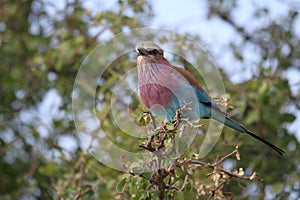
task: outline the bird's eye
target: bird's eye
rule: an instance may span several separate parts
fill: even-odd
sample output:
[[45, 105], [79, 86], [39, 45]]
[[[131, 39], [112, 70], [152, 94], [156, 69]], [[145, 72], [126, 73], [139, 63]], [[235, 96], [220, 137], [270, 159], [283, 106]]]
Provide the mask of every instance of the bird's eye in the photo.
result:
[[158, 54], [158, 50], [157, 49], [153, 49], [155, 50], [149, 51], [150, 56], [151, 55], [157, 55]]

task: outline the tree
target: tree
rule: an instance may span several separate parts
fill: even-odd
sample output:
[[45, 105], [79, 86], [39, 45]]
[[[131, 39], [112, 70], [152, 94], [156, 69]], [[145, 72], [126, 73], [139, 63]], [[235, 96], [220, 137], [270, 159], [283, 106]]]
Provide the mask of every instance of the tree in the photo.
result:
[[[5, 1], [1, 3], [0, 38], [1, 75], [0, 140], [0, 171], [1, 179], [0, 194], [3, 199], [113, 199], [137, 199], [143, 196], [147, 199], [160, 198], [150, 180], [154, 177], [152, 173], [142, 174], [120, 172], [102, 164], [86, 151], [80, 149], [81, 142], [76, 135], [72, 113], [72, 91], [77, 72], [84, 59], [98, 42], [107, 45], [109, 36], [133, 28], [146, 26], [151, 20], [153, 15], [150, 3], [143, 1], [118, 1], [111, 10], [89, 10], [87, 4], [78, 0], [56, 4], [49, 1], [28, 0], [23, 2]], [[226, 73], [222, 73], [226, 89], [230, 95], [230, 104], [233, 108], [228, 107], [229, 114], [245, 124], [252, 130], [286, 150], [285, 157], [278, 157], [253, 140], [242, 137], [237, 133], [225, 128], [222, 137], [209, 155], [200, 159], [194, 153], [200, 143], [201, 135], [197, 137], [190, 149], [178, 161], [178, 166], [183, 165], [185, 159], [193, 158], [194, 166], [202, 166], [196, 168], [190, 167], [170, 169], [165, 179], [161, 173], [161, 182], [168, 183], [170, 175], [178, 179], [165, 193], [165, 197], [180, 199], [221, 195], [241, 198], [252, 197], [274, 199], [299, 198], [299, 144], [294, 134], [289, 132], [286, 125], [295, 121], [295, 114], [290, 109], [299, 110], [299, 91], [291, 91], [292, 86], [285, 75], [288, 70], [299, 70], [299, 37], [294, 29], [299, 18], [297, 9], [292, 8], [281, 20], [269, 22], [251, 31], [236, 22], [232, 14], [237, 7], [237, 1], [210, 1], [208, 5], [209, 13], [208, 19], [214, 17], [231, 26], [242, 39], [240, 43], [233, 43], [228, 48], [236, 60], [242, 64], [247, 64], [247, 58], [243, 50], [245, 46], [250, 46], [257, 51], [259, 56], [252, 79], [238, 84], [233, 84]], [[102, 75], [101, 85], [97, 89], [98, 94], [102, 94], [101, 100], [108, 105], [114, 86], [122, 75], [130, 68], [134, 67], [130, 53], [115, 60], [113, 67]], [[139, 146], [148, 139], [139, 140], [127, 136], [114, 125], [112, 115], [107, 108], [107, 113], [98, 113], [100, 119], [105, 121], [103, 128], [111, 132], [110, 139], [123, 148], [134, 146], [137, 152], [144, 152]], [[147, 125], [148, 116], [142, 113], [147, 110], [139, 103], [138, 98], [132, 97], [131, 107], [132, 113], [141, 125]], [[271, 14], [267, 8], [258, 9], [253, 20], [258, 20]], [[222, 184], [220, 188], [204, 188], [210, 184], [216, 186], [213, 181], [230, 181], [230, 184]], [[192, 70], [186, 61], [174, 55], [173, 60]], [[247, 180], [236, 179], [230, 173], [249, 179]], [[211, 169], [215, 170], [213, 176], [206, 178]], [[185, 42], [184, 38], [178, 38], [178, 43]], [[176, 127], [169, 125], [166, 129], [172, 130]], [[228, 173], [223, 171], [222, 167], [228, 168]], [[237, 143], [243, 144], [237, 149]], [[244, 173], [238, 169], [243, 168]]]

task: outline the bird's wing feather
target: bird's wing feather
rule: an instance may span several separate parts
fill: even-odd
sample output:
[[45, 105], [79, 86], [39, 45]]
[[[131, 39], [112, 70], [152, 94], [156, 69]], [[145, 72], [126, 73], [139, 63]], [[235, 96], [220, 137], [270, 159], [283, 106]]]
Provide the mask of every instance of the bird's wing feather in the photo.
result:
[[192, 73], [185, 69], [180, 67], [174, 66], [172, 66], [172, 68], [179, 72], [182, 76], [186, 79], [195, 87], [201, 92], [202, 92], [206, 93], [207, 96], [210, 100], [210, 97], [204, 89], [202, 88], [196, 79], [193, 75]]
[[180, 67], [174, 66], [171, 67], [176, 70], [178, 72], [194, 87], [198, 90], [197, 95], [199, 98], [200, 102], [213, 109], [217, 110], [217, 111], [222, 113], [226, 115], [224, 112], [222, 112], [216, 103], [212, 101], [210, 96], [201, 86], [192, 73], [185, 69]]

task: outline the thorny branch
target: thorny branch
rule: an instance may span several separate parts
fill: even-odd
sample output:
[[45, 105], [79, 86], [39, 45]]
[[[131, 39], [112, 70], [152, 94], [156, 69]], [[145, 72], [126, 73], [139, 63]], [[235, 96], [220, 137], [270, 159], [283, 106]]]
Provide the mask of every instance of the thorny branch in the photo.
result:
[[[203, 125], [198, 125], [184, 118], [182, 112], [187, 109], [190, 104], [185, 104], [182, 108], [177, 110], [176, 115], [170, 123], [163, 123], [162, 126], [149, 133], [145, 142], [141, 145], [139, 147], [151, 152], [157, 157], [152, 160], [156, 163], [156, 168], [152, 170], [152, 175], [149, 179], [142, 173], [134, 173], [123, 164], [123, 168], [132, 176], [137, 176], [148, 180], [149, 184], [145, 189], [141, 199], [145, 199], [148, 193], [152, 190], [156, 191], [160, 200], [165, 199], [167, 194], [170, 199], [174, 199], [175, 198], [174, 194], [178, 191], [184, 191], [189, 183], [190, 172], [198, 168], [208, 169], [212, 171], [205, 176], [212, 182], [208, 184], [200, 183], [194, 183], [194, 188], [197, 192], [197, 199], [204, 195], [210, 199], [221, 199], [225, 198], [224, 193], [222, 190], [225, 184], [229, 184], [232, 178], [247, 180], [254, 180], [262, 181], [255, 172], [250, 175], [245, 175], [244, 171], [241, 167], [237, 170], [228, 170], [223, 168], [223, 162], [229, 158], [234, 157], [238, 160], [240, 160], [240, 155], [238, 151], [239, 145], [230, 153], [220, 158], [217, 157], [213, 163], [211, 163], [200, 161], [197, 154], [193, 154], [190, 159], [178, 154], [178, 152], [170, 152], [176, 155], [170, 163], [166, 166], [161, 166], [163, 146], [165, 148], [165, 141], [170, 138], [173, 140], [179, 129], [180, 122], [184, 121], [191, 126], [195, 128], [199, 128]], [[186, 174], [181, 184], [178, 184], [178, 180], [176, 177], [176, 172], [180, 170], [187, 173]], [[170, 148], [174, 151], [175, 148]]]
[[[197, 125], [189, 120], [188, 118], [183, 118], [183, 113], [181, 113], [185, 110], [191, 110], [188, 106], [192, 103], [185, 103], [183, 107], [178, 109], [175, 116], [172, 121], [167, 123], [163, 123], [161, 127], [156, 127], [155, 121], [153, 119], [154, 117], [149, 113], [153, 122], [155, 130], [147, 135], [147, 140], [141, 145], [138, 146], [151, 152], [155, 152], [164, 147], [164, 141], [170, 137], [174, 137], [178, 131], [178, 127], [182, 121], [186, 122], [189, 125], [195, 128], [199, 128], [203, 126], [201, 125]], [[157, 140], [154, 139], [157, 138]]]

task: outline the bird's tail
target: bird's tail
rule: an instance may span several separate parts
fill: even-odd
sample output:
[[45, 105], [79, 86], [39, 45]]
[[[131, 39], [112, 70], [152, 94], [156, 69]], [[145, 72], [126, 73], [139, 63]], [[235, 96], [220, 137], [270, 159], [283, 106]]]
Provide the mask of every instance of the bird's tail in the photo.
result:
[[267, 141], [255, 134], [248, 130], [242, 125], [237, 122], [226, 116], [222, 113], [220, 113], [217, 111], [215, 111], [214, 113], [213, 111], [212, 118], [215, 120], [226, 125], [227, 126], [233, 129], [242, 133], [245, 133], [260, 141], [269, 146], [273, 149], [278, 153], [281, 155], [283, 155], [285, 152], [281, 149]]

